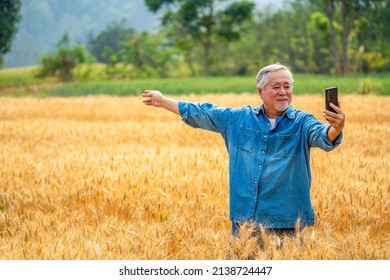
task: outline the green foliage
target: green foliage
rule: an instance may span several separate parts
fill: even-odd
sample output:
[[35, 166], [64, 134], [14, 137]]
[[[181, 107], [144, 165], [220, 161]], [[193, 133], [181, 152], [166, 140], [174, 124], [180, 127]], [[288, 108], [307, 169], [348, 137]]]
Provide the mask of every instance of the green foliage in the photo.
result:
[[329, 24], [328, 20], [324, 14], [320, 12], [313, 12], [310, 16], [310, 20], [306, 27], [308, 32], [308, 39], [307, 39], [309, 43], [308, 48], [309, 53], [308, 62], [308, 71], [314, 73], [327, 73], [331, 72], [334, 64], [331, 59], [331, 52], [328, 46], [330, 45], [330, 41]]
[[89, 48], [92, 54], [96, 57], [99, 62], [106, 63], [106, 71], [107, 77], [111, 79], [126, 78], [161, 77], [169, 77], [176, 64], [174, 57], [178, 54], [177, 49], [174, 48], [172, 42], [166, 39], [164, 32], [153, 34], [146, 32], [137, 33], [134, 29], [126, 27], [123, 19], [120, 23], [113, 22], [95, 38], [90, 38], [89, 43]]
[[253, 2], [245, 1], [238, 2], [234, 2], [224, 10], [217, 13], [217, 35], [222, 38], [228, 42], [235, 41], [239, 40], [243, 34], [244, 29], [242, 25], [247, 20], [252, 18], [253, 11], [255, 7]]
[[47, 54], [42, 57], [42, 65], [37, 75], [39, 77], [44, 78], [50, 76], [56, 76], [60, 80], [64, 82], [68, 82], [73, 80], [73, 71], [77, 65], [84, 63], [91, 60], [87, 53], [85, 49], [82, 45], [78, 45], [74, 47], [70, 47], [70, 40], [69, 35], [66, 31], [57, 44], [57, 52], [53, 55]]
[[156, 12], [161, 8], [163, 4], [171, 4], [176, 0], [145, 0], [145, 3], [151, 11]]
[[[187, 40], [191, 40], [191, 44], [201, 46], [203, 50], [203, 71], [204, 75], [208, 75], [212, 61], [211, 53], [215, 48], [218, 40], [223, 39], [226, 43], [239, 40], [243, 34], [242, 24], [253, 16], [254, 2], [243, 0], [234, 2], [222, 10], [216, 11], [216, 4], [220, 1], [214, 0], [204, 0], [200, 1], [186, 0], [144, 0], [151, 11], [156, 12], [166, 7], [162, 21], [163, 26], [171, 30], [175, 30], [177, 33], [170, 32], [173, 39], [178, 37], [187, 35]], [[192, 63], [192, 59], [189, 52], [184, 49], [185, 61], [188, 61], [191, 72], [195, 72]], [[188, 46], [188, 41], [179, 40], [177, 47], [182, 48]]]
[[8, 69], [8, 68], [0, 70], [0, 89], [3, 88], [21, 86], [40, 85], [38, 84], [48, 83], [52, 82], [52, 78], [41, 79], [36, 77], [37, 67], [33, 66], [34, 67], [12, 68]]
[[122, 43], [130, 39], [135, 36], [136, 32], [133, 28], [125, 27], [125, 20], [121, 20], [120, 22], [113, 22], [108, 25], [105, 29], [94, 38], [93, 36], [89, 38], [88, 47], [89, 52], [94, 55], [97, 61], [103, 63], [115, 63], [120, 61], [118, 54], [123, 48]]
[[[263, 65], [278, 62], [288, 65], [296, 73], [336, 74], [343, 68], [353, 73], [366, 73], [390, 71], [390, 30], [388, 26], [390, 19], [390, 0], [346, 1], [347, 9], [343, 12], [343, 1], [305, 0], [286, 0], [282, 8], [277, 8], [273, 5], [256, 10], [252, 1], [214, 0], [146, 0], [145, 2], [151, 11], [158, 12], [158, 16], [147, 18], [148, 23], [161, 18], [162, 27], [152, 32], [138, 32], [122, 20], [110, 23], [104, 30], [99, 20], [101, 32], [96, 36], [90, 35], [88, 48], [100, 62], [108, 66], [99, 75], [103, 78], [118, 79], [133, 78], [195, 76], [199, 74], [217, 76], [248, 75], [257, 72]], [[80, 22], [74, 20], [78, 27], [90, 26], [90, 11], [96, 12], [96, 6], [102, 7], [103, 0], [84, 0], [77, 2], [51, 0], [31, 1], [24, 0], [33, 13], [49, 16], [48, 27], [57, 22], [53, 17], [61, 15], [61, 8], [67, 15], [84, 16]], [[126, 10], [133, 4], [137, 12], [142, 4], [136, 1], [113, 0], [111, 5], [102, 14], [112, 14], [115, 4], [122, 4]], [[93, 69], [78, 71], [76, 66], [77, 78], [86, 79], [90, 76], [94, 76]], [[56, 65], [47, 53], [45, 62], [50, 70]], [[24, 43], [28, 54], [34, 51], [30, 46], [31, 38]], [[29, 19], [28, 24], [32, 27], [38, 27], [38, 22]], [[327, 8], [333, 7], [332, 25]], [[41, 26], [42, 33], [48, 34], [47, 26]], [[76, 38], [82, 38], [82, 33], [76, 33]], [[123, 18], [123, 15], [109, 18]], [[85, 12], [75, 12], [78, 8]], [[134, 20], [132, 15], [128, 20]]]
[[373, 93], [373, 91], [380, 89], [382, 86], [379, 80], [375, 79], [368, 77], [370, 78], [365, 78], [360, 81], [359, 84], [358, 90], [358, 94], [365, 95], [372, 93]]
[[390, 0], [379, 0], [375, 1], [361, 1], [363, 2], [367, 2], [363, 8], [359, 10], [359, 16], [354, 22], [356, 30], [356, 37], [352, 45], [362, 50], [362, 54], [358, 53], [360, 60], [360, 64], [358, 68], [366, 72], [374, 70], [375, 71], [381, 70], [386, 71], [390, 70], [390, 50], [389, 46], [390, 42], [390, 31], [389, 27], [390, 19]]
[[377, 71], [379, 70], [390, 66], [390, 58], [388, 57], [385, 58], [382, 53], [374, 52], [364, 52], [360, 54], [361, 64], [361, 68], [363, 72]]
[[118, 78], [116, 77], [131, 78], [160, 77], [169, 77], [177, 66], [177, 62], [175, 59], [178, 53], [177, 49], [173, 46], [171, 42], [165, 39], [163, 34], [150, 34], [145, 32], [134, 35], [121, 42], [121, 46], [119, 50], [111, 55], [109, 64], [107, 66], [107, 73], [110, 78]]
[[20, 14], [20, 10], [21, 6], [20, 0], [0, 0], [0, 67], [3, 63], [2, 55], [10, 51], [11, 45], [12, 40], [16, 33], [17, 29], [17, 25], [21, 18]]
[[[305, 73], [334, 74], [340, 71], [340, 63], [344, 64], [343, 68], [353, 73], [360, 72], [385, 71], [390, 69], [390, 52], [388, 47], [390, 43], [390, 29], [386, 27], [390, 19], [390, 1], [376, 1], [356, 1], [353, 7], [355, 9], [347, 20], [350, 25], [351, 30], [347, 37], [346, 48], [341, 44], [344, 30], [341, 5], [341, 1], [334, 1], [335, 5], [333, 24], [336, 42], [336, 48], [339, 54], [337, 61], [331, 43], [330, 25], [324, 7], [324, 2], [329, 3], [331, 1], [313, 0], [293, 0], [286, 2], [285, 9], [274, 10], [269, 7], [258, 12], [254, 21], [246, 26], [250, 31], [246, 33], [245, 40], [239, 41], [228, 46], [220, 48], [216, 56], [216, 61], [223, 61], [222, 65], [218, 70], [221, 75], [228, 73], [233, 75], [253, 72], [269, 63], [280, 62], [290, 66], [295, 73]], [[365, 20], [360, 17], [366, 15], [370, 19], [375, 17], [375, 13], [380, 13], [380, 19], [370, 20]], [[378, 36], [379, 42], [372, 39]], [[381, 51], [369, 51], [376, 48]], [[365, 36], [359, 36], [361, 31]], [[345, 52], [346, 58], [341, 58]]]

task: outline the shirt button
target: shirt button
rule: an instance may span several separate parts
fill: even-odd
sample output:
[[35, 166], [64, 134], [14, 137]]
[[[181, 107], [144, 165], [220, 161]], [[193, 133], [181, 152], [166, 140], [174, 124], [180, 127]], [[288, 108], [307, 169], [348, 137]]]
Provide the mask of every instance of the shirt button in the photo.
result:
[[258, 165], [259, 168], [263, 167], [261, 166], [263, 165]]
[[263, 154], [266, 152], [263, 150], [262, 153]]
[[267, 138], [267, 135], [264, 135], [264, 138]]

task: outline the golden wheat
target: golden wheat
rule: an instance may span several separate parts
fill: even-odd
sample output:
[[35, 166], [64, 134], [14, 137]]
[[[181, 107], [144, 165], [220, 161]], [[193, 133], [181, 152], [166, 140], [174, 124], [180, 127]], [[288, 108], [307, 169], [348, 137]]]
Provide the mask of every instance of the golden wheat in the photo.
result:
[[[0, 98], [0, 259], [225, 259], [231, 242], [231, 248], [235, 253], [232, 258], [245, 258], [255, 252], [256, 258], [269, 259], [390, 259], [389, 243], [390, 237], [390, 177], [388, 173], [390, 161], [390, 99], [386, 97], [349, 95], [342, 97], [342, 105], [347, 117], [343, 144], [333, 152], [326, 153], [317, 149], [312, 150], [312, 169], [313, 175], [312, 198], [317, 215], [316, 225], [301, 232], [304, 243], [288, 238], [278, 250], [278, 240], [267, 237], [265, 250], [259, 250], [249, 234], [236, 241], [231, 241], [228, 214], [228, 191], [227, 154], [222, 139], [218, 134], [189, 127], [183, 124], [178, 116], [160, 109], [143, 106], [141, 97], [111, 97], [103, 96], [72, 98]], [[225, 95], [183, 96], [179, 98], [196, 101], [207, 101], [223, 106], [257, 105], [260, 101], [255, 94]], [[311, 112], [322, 120], [323, 97], [319, 96], [294, 96], [293, 106]]]

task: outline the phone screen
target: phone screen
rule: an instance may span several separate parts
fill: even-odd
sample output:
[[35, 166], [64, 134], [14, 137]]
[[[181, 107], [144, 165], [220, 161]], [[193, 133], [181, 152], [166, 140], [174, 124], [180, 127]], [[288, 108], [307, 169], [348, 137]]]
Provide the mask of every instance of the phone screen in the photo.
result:
[[329, 104], [331, 103], [337, 106], [338, 106], [338, 88], [334, 86], [335, 87], [330, 87], [325, 89], [325, 105], [326, 110], [328, 110], [332, 112], [334, 112], [336, 111], [332, 109]]

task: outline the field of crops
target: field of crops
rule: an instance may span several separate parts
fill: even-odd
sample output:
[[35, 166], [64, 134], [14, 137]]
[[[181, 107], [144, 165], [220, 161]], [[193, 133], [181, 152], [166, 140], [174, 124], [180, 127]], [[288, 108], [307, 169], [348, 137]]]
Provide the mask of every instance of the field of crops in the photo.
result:
[[[228, 217], [228, 189], [227, 154], [221, 137], [215, 133], [194, 129], [183, 124], [178, 116], [160, 109], [143, 106], [141, 97], [90, 96], [63, 98], [0, 98], [0, 259], [193, 259], [205, 260], [226, 258], [230, 237], [230, 223]], [[300, 233], [303, 243], [296, 239], [287, 239], [282, 249], [278, 249], [278, 240], [266, 238], [267, 247], [262, 251], [258, 250], [248, 231], [238, 240], [232, 242], [233, 258], [245, 259], [250, 253], [261, 259], [390, 259], [389, 243], [390, 237], [390, 177], [388, 173], [390, 164], [390, 97], [347, 95], [341, 98], [343, 108], [347, 115], [344, 140], [341, 146], [330, 154], [313, 148], [311, 158], [313, 175], [312, 198], [316, 214], [316, 225]], [[259, 101], [255, 94], [194, 95], [177, 97], [189, 100], [206, 101], [225, 106], [257, 105]], [[294, 107], [313, 113], [322, 120], [323, 98], [319, 95], [294, 96]]]

